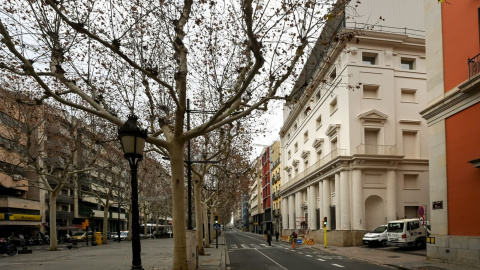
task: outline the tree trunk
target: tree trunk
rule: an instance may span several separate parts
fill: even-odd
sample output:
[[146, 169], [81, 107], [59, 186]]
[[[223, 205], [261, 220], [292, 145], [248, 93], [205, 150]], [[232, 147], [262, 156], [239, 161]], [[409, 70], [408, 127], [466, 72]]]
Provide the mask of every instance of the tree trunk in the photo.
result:
[[185, 189], [184, 156], [184, 150], [183, 143], [174, 141], [171, 145], [172, 146], [169, 150], [171, 161], [172, 185], [172, 206], [173, 233], [175, 237], [173, 237], [174, 243], [174, 248], [173, 269], [180, 270], [187, 270], [186, 237], [185, 208]]
[[109, 207], [110, 205], [108, 201], [107, 201], [104, 207], [103, 225], [103, 229], [102, 227], [103, 233], [102, 240], [102, 244], [107, 244], [107, 233], [108, 219]]
[[148, 230], [147, 221], [148, 223], [148, 213], [147, 215], [146, 211], [144, 211], [144, 238], [147, 238]]
[[203, 212], [203, 220], [205, 231], [205, 248], [209, 248], [210, 246], [210, 240], [209, 242], [210, 237], [208, 223], [208, 216], [207, 212], [208, 210], [205, 204], [204, 203], [202, 208]]
[[211, 210], [210, 223], [210, 229], [212, 233], [212, 237], [210, 238], [215, 239], [216, 239], [216, 235], [213, 229], [214, 219], [214, 218], [216, 211], [217, 210], [213, 209]]
[[205, 255], [204, 245], [203, 238], [203, 232], [201, 224], [203, 224], [202, 221], [202, 204], [201, 199], [202, 185], [202, 181], [198, 180], [199, 181], [193, 181], [195, 186], [194, 190], [195, 190], [194, 194], [195, 204], [195, 221], [197, 229], [196, 234], [197, 238], [198, 252], [199, 255]]
[[56, 200], [60, 189], [55, 188], [51, 193], [50, 191], [49, 214], [49, 223], [50, 243], [50, 250], [52, 251], [56, 251], [57, 249], [57, 243], [56, 216]]

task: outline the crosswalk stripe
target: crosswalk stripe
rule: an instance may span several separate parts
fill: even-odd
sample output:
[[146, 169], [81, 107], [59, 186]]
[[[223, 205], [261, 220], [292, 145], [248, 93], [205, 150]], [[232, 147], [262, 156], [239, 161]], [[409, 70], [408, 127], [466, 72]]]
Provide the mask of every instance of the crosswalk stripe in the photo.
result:
[[320, 261], [324, 261], [326, 260], [320, 259], [316, 259]]
[[312, 257], [312, 255], [308, 255], [308, 254], [305, 256]]
[[343, 269], [344, 266], [336, 264], [331, 264], [338, 267], [342, 267]]

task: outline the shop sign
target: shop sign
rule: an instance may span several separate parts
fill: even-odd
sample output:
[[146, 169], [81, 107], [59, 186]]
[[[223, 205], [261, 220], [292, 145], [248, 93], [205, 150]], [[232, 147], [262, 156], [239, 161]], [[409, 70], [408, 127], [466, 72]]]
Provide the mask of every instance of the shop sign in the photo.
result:
[[10, 214], [9, 216], [9, 220], [22, 221], [41, 221], [41, 215], [33, 215], [15, 214]]

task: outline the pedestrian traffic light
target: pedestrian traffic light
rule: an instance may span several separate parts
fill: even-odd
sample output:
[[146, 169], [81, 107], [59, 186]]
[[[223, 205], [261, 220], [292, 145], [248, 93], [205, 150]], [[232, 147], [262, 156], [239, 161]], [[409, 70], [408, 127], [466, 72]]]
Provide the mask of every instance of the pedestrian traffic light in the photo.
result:
[[215, 223], [218, 223], [218, 216], [216, 214], [214, 219]]
[[324, 217], [323, 224], [324, 229], [326, 226], [327, 228], [327, 217]]

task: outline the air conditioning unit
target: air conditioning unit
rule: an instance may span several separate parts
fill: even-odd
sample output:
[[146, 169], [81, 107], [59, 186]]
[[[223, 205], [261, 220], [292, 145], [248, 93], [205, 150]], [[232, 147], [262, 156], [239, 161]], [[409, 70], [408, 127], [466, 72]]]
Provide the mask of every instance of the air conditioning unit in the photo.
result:
[[21, 175], [15, 174], [14, 176], [13, 174], [13, 178], [15, 181], [19, 181], [22, 180], [23, 177]]

